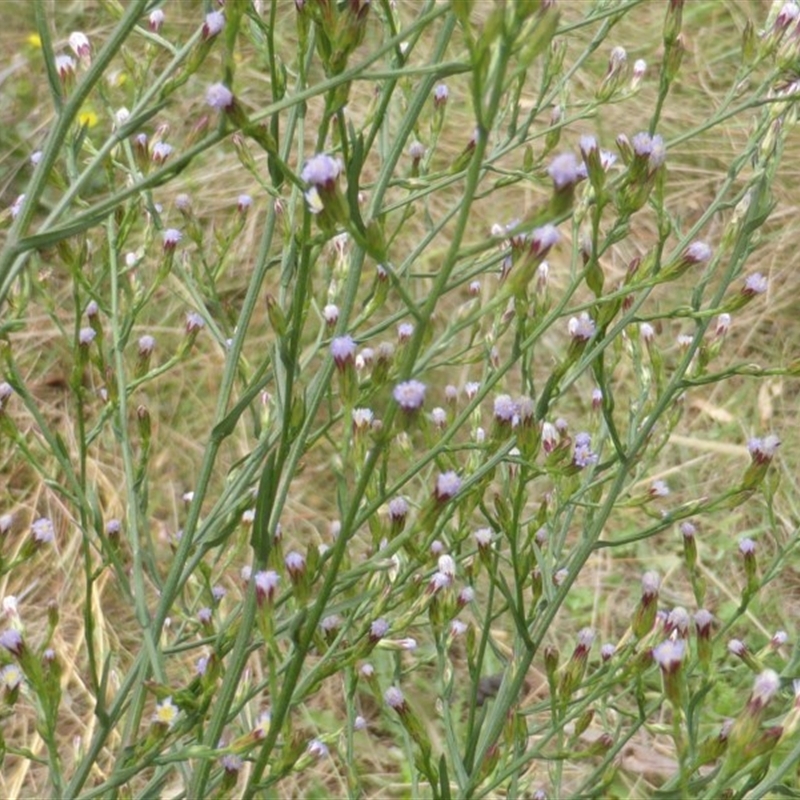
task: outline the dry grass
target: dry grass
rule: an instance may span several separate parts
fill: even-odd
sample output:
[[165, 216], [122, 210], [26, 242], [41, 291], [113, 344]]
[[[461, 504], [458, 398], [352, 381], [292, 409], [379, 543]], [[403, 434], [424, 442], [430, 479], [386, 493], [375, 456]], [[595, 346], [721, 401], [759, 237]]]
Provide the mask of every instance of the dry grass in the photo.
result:
[[[745, 468], [747, 436], [776, 430], [782, 439], [775, 534], [787, 539], [797, 527], [800, 429], [797, 425], [798, 384], [777, 376], [761, 383], [741, 377], [690, 392], [682, 422], [646, 479], [667, 478], [677, 502], [715, 493], [733, 480], [727, 471]], [[78, 519], [16, 453], [0, 446], [0, 512], [13, 511], [19, 522], [3, 546], [19, 548], [26, 521], [44, 513], [58, 522], [57, 548], [52, 556], [0, 580], [0, 596], [16, 595], [31, 631], [44, 626], [48, 602], [57, 602], [61, 620], [52, 643], [63, 663], [63, 755], [67, 772], [75, 749], [92, 738], [94, 701], [86, 682], [82, 541]], [[223, 353], [207, 336], [188, 361], [132, 396], [132, 405], [147, 404], [157, 447], [151, 466], [150, 526], [154, 562], [165, 568], [184, 515], [182, 495], [192, 489], [211, 420]], [[725, 359], [782, 366], [796, 358], [800, 341], [796, 301], [800, 287], [796, 256], [800, 139], [792, 135], [773, 193], [778, 205], [748, 266], [770, 277], [770, 296], [737, 315], [725, 346]], [[691, 590], [682, 575], [678, 534], [668, 532], [625, 548], [599, 550], [582, 571], [573, 597], [551, 630], [552, 642], [566, 650], [579, 627], [593, 626], [603, 641], [615, 641], [624, 631], [639, 592], [638, 578], [647, 567], [665, 574], [665, 600], [692, 608]], [[48, 282], [25, 312], [25, 329], [14, 337], [15, 356], [43, 414], [76, 454], [78, 437], [69, 391], [70, 349], [55, 319], [69, 332], [74, 324], [71, 278], [51, 266], [46, 252], [28, 269], [31, 280], [47, 272]], [[688, 6], [686, 16], [687, 53], [680, 82], [659, 126], [668, 141], [704, 121], [715, 107], [739, 56], [738, 36], [746, 16], [763, 19], [765, 3], [707, 2]], [[24, 186], [30, 149], [51, 123], [34, 50], [22, 43], [32, 24], [27, 3], [19, 0], [0, 36], [3, 52], [14, 54], [0, 90], [3, 154], [0, 158], [0, 196], [7, 207]], [[742, 115], [669, 151], [669, 192], [676, 225], [687, 230], [707, 206], [733, 157], [741, 150], [753, 120]], [[267, 200], [226, 142], [154, 196], [175, 222], [174, 196], [189, 192], [200, 223], [208, 233], [229, 221], [237, 193], [250, 192], [261, 206]], [[731, 568], [737, 538], [769, 528], [762, 505], [757, 502], [711, 520], [701, 534], [701, 555], [709, 588], [709, 608], [721, 612], [737, 602], [738, 568]], [[317, 460], [307, 459], [293, 486], [283, 519], [287, 542], [329, 541], [328, 526], [337, 516], [335, 498], [326, 483], [332, 449], [321, 447]], [[139, 647], [133, 609], [110, 572], [93, 587], [97, 650], [115, 657], [109, 693]], [[409, 796], [409, 770], [375, 712], [374, 697], [364, 694], [359, 701], [372, 727], [360, 749], [359, 768], [369, 797]], [[105, 518], [125, 516], [120, 455], [111, 435], [102, 435], [88, 453], [87, 476]], [[561, 144], [574, 146], [580, 133], [595, 132], [608, 147], [619, 132], [632, 134], [646, 126], [656, 89], [647, 82], [641, 92], [598, 120], [584, 120], [569, 130]], [[787, 569], [748, 618], [765, 639], [779, 627], [796, 634], [795, 620], [800, 609], [800, 573]], [[658, 63], [662, 5], [651, 1], [637, 8], [615, 28], [611, 40], [628, 48], [631, 57]], [[471, 239], [478, 242], [494, 224], [521, 216], [544, 197], [534, 184], [514, 186], [475, 206]], [[637, 740], [626, 750], [622, 763], [632, 797], [672, 772], [671, 748]], [[235, 310], [255, 258], [262, 214], [252, 212], [235, 242], [225, 279], [226, 302]], [[170, 352], [181, 339], [185, 305], [176, 281], [157, 293], [149, 320], [162, 352]], [[465, 83], [454, 79], [447, 123], [434, 163], [447, 163], [459, 152], [472, 126]], [[98, 40], [110, 29], [100, 4], [61, 1], [49, 9], [60, 40], [72, 29], [82, 29]], [[8, 754], [0, 778], [0, 796], [33, 798], [46, 790], [46, 767]], [[338, 758], [302, 775], [285, 795], [346, 794], [346, 773]], [[296, 725], [311, 732], [338, 718], [344, 699], [341, 682], [328, 679]], [[647, 251], [655, 237], [655, 219], [642, 212], [629, 239], [613, 251], [606, 265], [610, 276], [620, 276], [630, 259]], [[269, 97], [262, 67], [243, 49], [236, 76], [245, 106], [256, 108]], [[241, 426], [225, 447], [208, 496], [218, 495], [231, 468], [254, 444], [246, 426]], [[21, 702], [13, 719], [4, 721], [6, 742], [23, 742], [37, 755], [42, 753], [30, 706]], [[185, 108], [172, 104], [161, 116], [178, 142], [198, 114], [198, 101], [188, 99]], [[605, 538], [625, 538], [648, 522], [636, 509], [621, 509], [611, 518]], [[602, 47], [574, 79], [575, 96], [591, 93], [608, 55]], [[236, 576], [247, 555], [238, 551], [218, 573], [230, 594], [222, 607], [229, 611], [240, 595]], [[256, 366], [272, 337], [264, 318], [246, 345], [245, 358]], [[585, 415], [591, 386], [586, 381], [575, 386], [559, 414]], [[187, 33], [197, 3], [170, 7], [172, 31]], [[395, 249], [409, 251], [424, 232], [423, 220], [411, 219]], [[357, 124], [371, 99], [366, 87], [355, 87], [349, 114]], [[184, 618], [172, 619], [175, 627], [189, 621], [201, 603], [199, 581], [185, 599]], [[660, 332], [667, 360], [676, 357], [680, 323]], [[421, 676], [412, 702], [422, 710], [432, 707], [431, 685]], [[674, 305], [676, 286], [653, 295], [647, 314]], [[438, 369], [440, 386], [472, 378], [466, 368]], [[584, 12], [584, 0], [564, 1], [564, 21], [578, 20]], [[438, 219], [452, 199], [443, 191], [432, 199], [427, 213]], [[563, 284], [567, 255], [552, 264], [554, 292]], [[631, 378], [623, 369], [615, 378], [618, 397], [624, 397]], [[586, 35], [579, 31], [568, 49], [567, 61], [585, 45]], [[415, 273], [436, 272], [435, 256], [427, 254]], [[19, 422], [35, 442], [36, 421], [22, 416]], [[325, 305], [325, 285], [319, 280], [314, 300], [318, 309]], [[463, 294], [441, 308], [445, 318], [464, 301]], [[723, 220], [713, 220], [705, 236], [717, 239]], [[97, 778], [112, 761], [110, 750], [98, 760]], [[415, 283], [416, 298], [424, 297], [430, 282]], [[201, 97], [200, 78], [185, 97]], [[99, 414], [103, 405], [90, 399], [90, 414]], [[531, 675], [531, 686], [539, 687], [541, 676]], [[539, 702], [535, 687], [526, 702]]]

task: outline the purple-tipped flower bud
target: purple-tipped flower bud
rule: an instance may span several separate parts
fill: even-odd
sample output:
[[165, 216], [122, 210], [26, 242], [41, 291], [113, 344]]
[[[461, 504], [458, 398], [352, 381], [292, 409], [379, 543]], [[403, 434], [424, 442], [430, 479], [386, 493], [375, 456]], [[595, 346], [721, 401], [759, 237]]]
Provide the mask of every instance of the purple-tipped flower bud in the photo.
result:
[[208, 39], [217, 35], [223, 30], [225, 23], [225, 17], [223, 12], [219, 11], [214, 11], [207, 14], [205, 18], [202, 30], [203, 39]]
[[353, 364], [356, 351], [356, 344], [350, 335], [343, 336], [334, 338], [331, 342], [330, 351], [336, 365], [337, 369], [342, 370]]
[[160, 31], [165, 19], [165, 12], [159, 8], [151, 12], [148, 19], [148, 24], [149, 28], [152, 32], [157, 33]]

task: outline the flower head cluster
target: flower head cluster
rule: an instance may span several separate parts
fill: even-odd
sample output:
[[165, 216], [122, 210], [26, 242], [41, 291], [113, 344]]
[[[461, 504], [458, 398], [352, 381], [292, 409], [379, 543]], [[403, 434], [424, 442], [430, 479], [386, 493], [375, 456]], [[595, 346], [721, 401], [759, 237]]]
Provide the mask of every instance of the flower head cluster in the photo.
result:
[[393, 391], [393, 397], [404, 412], [414, 412], [421, 408], [424, 402], [426, 389], [425, 383], [415, 380], [410, 380], [398, 384]]
[[580, 432], [575, 437], [574, 449], [572, 461], [573, 465], [579, 468], [584, 468], [597, 462], [598, 458], [597, 454], [592, 451], [591, 446], [591, 438], [589, 434], [585, 432]]

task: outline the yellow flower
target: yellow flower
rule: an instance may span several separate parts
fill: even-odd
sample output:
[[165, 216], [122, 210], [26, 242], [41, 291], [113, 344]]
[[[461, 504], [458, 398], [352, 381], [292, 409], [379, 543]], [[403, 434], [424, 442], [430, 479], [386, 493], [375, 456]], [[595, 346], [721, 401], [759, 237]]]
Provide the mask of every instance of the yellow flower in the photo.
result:
[[27, 36], [26, 41], [29, 46], [36, 48], [41, 48], [41, 41], [40, 36], [36, 33], [32, 33]]
[[80, 125], [88, 128], [92, 128], [96, 126], [98, 122], [98, 117], [96, 113], [89, 109], [87, 109], [80, 112], [78, 116], [78, 121]]

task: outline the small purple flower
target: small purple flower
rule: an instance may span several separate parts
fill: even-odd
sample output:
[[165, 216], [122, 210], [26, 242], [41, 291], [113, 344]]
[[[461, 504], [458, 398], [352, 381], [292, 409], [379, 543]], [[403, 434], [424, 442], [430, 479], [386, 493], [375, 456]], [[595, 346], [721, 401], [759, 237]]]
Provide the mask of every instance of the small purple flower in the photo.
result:
[[88, 37], [82, 32], [76, 31], [71, 33], [68, 39], [68, 42], [71, 48], [77, 57], [81, 59], [89, 59], [91, 54], [91, 47]]
[[648, 571], [643, 574], [641, 581], [642, 589], [642, 601], [650, 603], [658, 598], [660, 586], [660, 577], [658, 573], [654, 571]]
[[398, 327], [397, 331], [398, 333], [398, 342], [403, 343], [408, 342], [411, 338], [413, 334], [414, 330], [414, 325], [410, 323], [401, 323]]
[[389, 518], [393, 525], [403, 525], [409, 510], [408, 502], [402, 497], [394, 497], [388, 504], [388, 508]]
[[560, 235], [555, 227], [548, 223], [547, 225], [534, 229], [530, 236], [530, 249], [533, 256], [544, 258], [552, 247], [557, 244], [560, 239]]
[[165, 19], [165, 12], [161, 9], [155, 9], [150, 13], [148, 20], [148, 25], [150, 30], [155, 33], [159, 32]]
[[754, 540], [747, 537], [743, 537], [739, 542], [739, 549], [740, 553], [744, 556], [750, 556], [754, 555], [756, 548], [756, 544]]
[[602, 661], [605, 662], [609, 661], [614, 655], [616, 651], [616, 646], [612, 643], [606, 643], [601, 646], [600, 654]]
[[491, 528], [480, 528], [474, 532], [474, 538], [476, 545], [480, 551], [485, 551], [490, 548], [494, 539], [494, 534]]
[[480, 384], [476, 382], [467, 382], [464, 387], [465, 394], [468, 401], [471, 401], [477, 394], [480, 388]]
[[349, 364], [353, 364], [356, 350], [356, 343], [349, 334], [344, 336], [336, 337], [331, 341], [330, 350], [331, 354], [338, 369], [343, 370]]
[[426, 150], [425, 145], [415, 139], [409, 146], [408, 153], [414, 162], [418, 162], [425, 156]]
[[495, 421], [502, 425], [510, 425], [514, 422], [518, 412], [517, 405], [512, 399], [510, 395], [504, 394], [496, 397], [494, 401], [494, 417]]
[[223, 30], [225, 23], [225, 17], [223, 12], [219, 11], [214, 11], [206, 14], [202, 30], [203, 39], [211, 38], [217, 35]]
[[416, 411], [421, 408], [424, 402], [426, 387], [424, 383], [416, 380], [410, 380], [398, 384], [393, 391], [393, 396], [395, 400], [402, 409], [407, 412], [411, 412]]
[[182, 234], [179, 230], [172, 228], [165, 229], [162, 234], [163, 244], [164, 251], [168, 252], [174, 250], [177, 245], [182, 239]]
[[675, 607], [668, 615], [664, 627], [664, 633], [668, 636], [676, 631], [678, 638], [684, 639], [688, 636], [689, 620], [689, 614], [683, 607]]
[[138, 352], [140, 357], [145, 358], [149, 357], [153, 353], [156, 343], [156, 341], [153, 336], [147, 334], [140, 337], [138, 341]]
[[333, 189], [336, 181], [342, 169], [342, 165], [340, 161], [331, 157], [326, 154], [319, 154], [314, 156], [306, 162], [302, 170], [301, 175], [302, 180], [309, 185], [328, 190]]
[[694, 615], [694, 621], [698, 637], [707, 639], [710, 635], [713, 622], [713, 615], [706, 609], [699, 609]]
[[435, 499], [441, 503], [449, 501], [458, 493], [461, 487], [461, 480], [457, 473], [453, 471], [449, 471], [441, 474], [437, 477], [434, 493]]
[[54, 528], [50, 519], [43, 517], [33, 522], [31, 526], [31, 531], [34, 541], [39, 545], [51, 543], [54, 539]]
[[241, 757], [233, 754], [227, 754], [221, 757], [220, 762], [223, 769], [228, 776], [233, 776], [238, 775], [243, 765], [243, 761]]
[[768, 288], [768, 279], [760, 273], [756, 272], [748, 276], [745, 280], [744, 286], [742, 290], [742, 294], [747, 297], [752, 297], [766, 292]]
[[366, 430], [372, 425], [374, 418], [374, 413], [369, 408], [355, 408], [352, 413], [353, 427], [354, 431], [359, 432]]
[[644, 322], [639, 325], [639, 330], [642, 341], [643, 341], [647, 344], [651, 343], [654, 339], [655, 335], [655, 331], [653, 327], [650, 323]]
[[403, 693], [399, 688], [392, 686], [384, 693], [384, 700], [388, 706], [399, 713], [403, 713], [407, 708]]
[[153, 147], [151, 153], [151, 158], [154, 163], [158, 164], [162, 164], [166, 161], [173, 151], [172, 146], [165, 142], [159, 140]]
[[428, 594], [435, 594], [442, 590], [449, 588], [453, 582], [453, 576], [441, 571], [437, 571], [432, 576], [427, 589]]
[[265, 599], [269, 601], [273, 600], [277, 589], [280, 578], [276, 572], [272, 570], [266, 571], [259, 571], [255, 576], [256, 595], [259, 603], [262, 603]]
[[474, 601], [475, 597], [475, 592], [474, 588], [470, 586], [465, 586], [459, 593], [457, 599], [457, 603], [459, 607], [463, 607]]
[[210, 85], [206, 92], [206, 103], [212, 108], [219, 111], [224, 111], [230, 109], [234, 103], [234, 96], [230, 89], [220, 82]]
[[80, 329], [78, 337], [78, 342], [81, 347], [88, 347], [93, 342], [97, 335], [95, 330], [90, 327], [85, 327]]
[[780, 445], [780, 441], [778, 437], [774, 435], [769, 435], [763, 439], [757, 438], [753, 438], [749, 440], [747, 446], [753, 462], [760, 464], [765, 464], [771, 462]]
[[60, 54], [55, 57], [55, 66], [61, 80], [64, 81], [73, 76], [75, 72], [75, 62], [73, 58], [66, 54]]
[[449, 97], [449, 89], [447, 85], [443, 83], [439, 83], [433, 88], [434, 105], [438, 107], [444, 105], [447, 101]]
[[307, 749], [308, 754], [313, 757], [319, 759], [327, 757], [329, 753], [328, 747], [323, 742], [318, 739], [312, 739], [309, 743]]
[[662, 480], [656, 480], [651, 485], [649, 491], [649, 496], [656, 498], [662, 498], [667, 496], [671, 493], [666, 482]]
[[334, 304], [327, 304], [323, 310], [323, 317], [327, 326], [331, 327], [335, 326], [339, 318], [339, 308]]
[[240, 194], [237, 199], [237, 210], [241, 213], [245, 213], [252, 207], [253, 201], [252, 197], [247, 194]]
[[331, 614], [323, 618], [320, 623], [320, 627], [326, 636], [334, 636], [342, 626], [342, 620], [340, 616], [335, 614]]
[[683, 259], [690, 264], [699, 264], [707, 262], [711, 259], [713, 252], [711, 248], [707, 243], [700, 241], [695, 241], [690, 244], [683, 253]]
[[577, 317], [573, 317], [569, 320], [568, 327], [568, 331], [573, 340], [579, 342], [585, 342], [590, 340], [595, 333], [596, 326], [594, 321], [587, 312], [583, 312]]
[[569, 188], [577, 183], [579, 177], [578, 172], [578, 163], [574, 154], [570, 152], [565, 152], [555, 157], [548, 168], [548, 173], [553, 182], [555, 190], [559, 192]]
[[292, 581], [296, 581], [305, 573], [306, 567], [306, 561], [303, 555], [296, 551], [291, 551], [285, 556], [284, 563], [287, 571]]
[[10, 628], [3, 631], [0, 635], [0, 646], [7, 650], [14, 655], [18, 657], [22, 654], [24, 647], [23, 637], [19, 631], [13, 628]]
[[186, 316], [186, 321], [185, 328], [187, 335], [195, 334], [205, 326], [205, 322], [202, 316], [196, 312], [188, 312]]
[[437, 429], [442, 430], [447, 426], [447, 412], [442, 407], [435, 407], [430, 414], [431, 422]]
[[596, 387], [592, 390], [591, 399], [592, 408], [596, 410], [602, 407], [603, 399], [603, 391], [598, 387]]
[[582, 469], [597, 462], [598, 458], [597, 454], [591, 450], [591, 440], [589, 434], [584, 432], [576, 435], [575, 440], [572, 464]]
[[370, 628], [369, 638], [373, 643], [378, 641], [385, 637], [390, 628], [389, 622], [382, 618], [379, 618], [371, 623]]
[[667, 640], [656, 646], [652, 651], [652, 656], [663, 672], [671, 674], [677, 671], [680, 667], [684, 657], [685, 651], [685, 641], [681, 639], [675, 640]]
[[780, 679], [778, 674], [770, 668], [760, 673], [755, 679], [751, 698], [748, 705], [754, 705], [760, 708], [764, 708], [776, 694], [780, 687]]
[[201, 625], [206, 626], [210, 625], [213, 619], [213, 614], [212, 609], [207, 607], [202, 607], [198, 612], [197, 616], [199, 621]]

